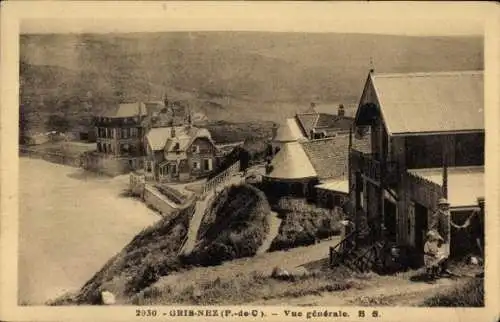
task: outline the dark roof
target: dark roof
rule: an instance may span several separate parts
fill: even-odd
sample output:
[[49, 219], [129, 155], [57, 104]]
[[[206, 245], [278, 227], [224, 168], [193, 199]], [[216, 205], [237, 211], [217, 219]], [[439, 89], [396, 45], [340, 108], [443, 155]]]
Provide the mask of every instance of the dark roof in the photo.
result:
[[112, 106], [100, 107], [95, 115], [97, 116], [111, 118], [127, 118], [136, 116], [141, 115], [146, 115], [147, 113], [146, 107], [144, 103], [140, 102], [136, 102], [132, 103], [126, 103], [116, 104]]
[[[344, 133], [336, 136], [324, 139], [310, 141], [302, 143], [304, 150], [315, 170], [318, 176], [318, 178], [322, 180], [334, 178], [341, 178], [347, 176], [348, 172], [348, 159], [349, 137], [349, 133]], [[363, 152], [369, 152], [370, 148], [368, 136], [361, 140], [355, 139], [353, 134], [353, 148], [354, 148]]]
[[307, 137], [310, 133], [310, 131], [314, 129], [314, 126], [318, 118], [318, 114], [316, 113], [300, 113], [296, 114], [296, 118], [303, 131], [306, 133], [304, 133]]
[[442, 72], [399, 74], [371, 74], [368, 80], [372, 83], [387, 130], [390, 135], [417, 133], [454, 132], [484, 130], [484, 104], [483, 71], [460, 71], [458, 72]]
[[[316, 113], [323, 113], [333, 115], [337, 115], [338, 113], [339, 105], [342, 103], [338, 103], [332, 104], [334, 103], [330, 104], [318, 104], [314, 106], [314, 109]], [[342, 104], [344, 107], [344, 111], [346, 116], [353, 117], [355, 116], [358, 105], [357, 103], [348, 103], [346, 104]]]
[[332, 115], [328, 114], [320, 113], [318, 118], [314, 127], [317, 129], [320, 128], [325, 128], [343, 130], [349, 130], [353, 123], [354, 118], [343, 116]]

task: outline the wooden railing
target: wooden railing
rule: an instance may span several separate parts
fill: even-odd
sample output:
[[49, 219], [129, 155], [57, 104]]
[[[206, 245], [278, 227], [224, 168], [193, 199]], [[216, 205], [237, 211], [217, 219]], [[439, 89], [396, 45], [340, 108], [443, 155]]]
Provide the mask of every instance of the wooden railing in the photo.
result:
[[355, 239], [358, 231], [353, 231], [344, 238], [336, 245], [330, 248], [329, 256], [330, 260], [330, 267], [334, 267], [340, 265], [347, 254], [353, 250], [355, 243]]
[[381, 169], [380, 162], [374, 159], [371, 154], [364, 153], [353, 149], [350, 154], [351, 166], [362, 171], [365, 175], [372, 179], [376, 181], [380, 181], [381, 177]]
[[397, 163], [393, 161], [385, 161], [384, 163], [374, 158], [373, 154], [366, 153], [353, 149], [352, 149], [350, 153], [350, 159], [351, 165], [350, 165], [353, 169], [357, 169], [361, 171], [368, 177], [377, 182], [380, 182], [383, 178], [386, 184], [391, 184], [399, 182], [399, 168]]
[[239, 173], [240, 167], [240, 161], [237, 161], [231, 166], [213, 178], [209, 180], [204, 184], [201, 195], [201, 199], [204, 199], [209, 192], [213, 190], [218, 189], [216, 188], [222, 185], [222, 186], [229, 180], [230, 180], [232, 176], [238, 173]]
[[377, 263], [377, 262], [381, 261], [382, 251], [385, 245], [381, 242], [377, 242], [372, 245], [365, 250], [358, 256], [353, 260], [348, 263], [348, 266], [352, 269], [361, 272], [366, 272], [372, 270]]

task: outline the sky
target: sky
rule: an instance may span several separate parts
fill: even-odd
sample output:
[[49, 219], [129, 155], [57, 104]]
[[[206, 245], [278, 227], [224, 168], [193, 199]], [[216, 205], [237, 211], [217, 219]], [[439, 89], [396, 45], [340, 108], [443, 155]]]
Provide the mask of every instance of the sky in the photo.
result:
[[414, 35], [482, 35], [485, 17], [491, 9], [491, 3], [469, 2], [394, 2], [390, 3], [382, 2], [240, 2], [164, 2], [160, 1], [144, 2], [72, 2], [29, 3], [29, 7], [22, 7], [23, 1], [9, 2], [14, 7], [19, 20], [21, 33], [81, 33], [183, 31], [193, 31], [224, 30], [318, 32], [365, 33]]

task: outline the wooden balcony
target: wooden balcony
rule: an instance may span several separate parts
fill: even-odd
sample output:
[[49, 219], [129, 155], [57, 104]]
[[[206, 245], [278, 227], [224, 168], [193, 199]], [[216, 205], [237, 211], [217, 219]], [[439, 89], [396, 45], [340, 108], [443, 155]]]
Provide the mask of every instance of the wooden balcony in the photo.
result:
[[358, 171], [362, 172], [365, 176], [374, 181], [380, 183], [383, 178], [385, 183], [390, 185], [399, 182], [398, 167], [397, 163], [390, 161], [382, 162], [374, 158], [372, 154], [362, 152], [352, 149], [350, 153], [350, 166], [354, 171]]

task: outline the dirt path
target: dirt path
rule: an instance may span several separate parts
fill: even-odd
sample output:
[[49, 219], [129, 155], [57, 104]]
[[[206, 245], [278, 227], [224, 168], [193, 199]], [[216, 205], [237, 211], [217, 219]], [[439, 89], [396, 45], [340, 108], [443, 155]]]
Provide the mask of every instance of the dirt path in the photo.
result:
[[276, 212], [271, 211], [267, 217], [267, 219], [269, 226], [269, 232], [264, 241], [257, 251], [257, 255], [259, 255], [267, 252], [276, 236], [278, 235], [280, 226], [282, 221], [278, 216]]
[[239, 259], [223, 263], [222, 265], [210, 267], [197, 267], [185, 272], [170, 275], [163, 277], [156, 283], [152, 286], [162, 288], [168, 286], [177, 289], [181, 289], [194, 283], [201, 283], [213, 280], [220, 276], [227, 278], [231, 278], [241, 274], [250, 274], [253, 272], [259, 272], [270, 275], [274, 267], [278, 266], [290, 269], [315, 261], [328, 257], [329, 251], [329, 247], [336, 245], [339, 241], [339, 237], [334, 237], [333, 239], [322, 242], [318, 244], [303, 247], [299, 247], [286, 251], [279, 251], [261, 254], [251, 258], [247, 258]]
[[382, 306], [386, 305], [409, 306], [419, 306], [425, 299], [449, 290], [470, 280], [471, 276], [465, 276], [451, 279], [447, 278], [440, 279], [433, 284], [422, 282], [413, 282], [408, 274], [398, 274], [394, 276], [376, 276], [364, 282], [365, 287], [358, 289], [354, 288], [349, 290], [338, 292], [325, 292], [319, 295], [313, 295], [296, 298], [282, 298], [266, 300], [261, 300], [250, 303], [247, 305], [281, 305], [304, 306], [312, 305], [325, 306]]
[[218, 193], [224, 189], [224, 188], [234, 184], [238, 184], [242, 182], [241, 173], [233, 176], [227, 181], [220, 186], [216, 187], [216, 191], [211, 191], [207, 194], [203, 200], [196, 202], [196, 207], [194, 215], [190, 221], [187, 235], [187, 239], [185, 244], [182, 249], [181, 253], [187, 254], [191, 253], [196, 245], [198, 232], [206, 209], [211, 201], [215, 193]]

